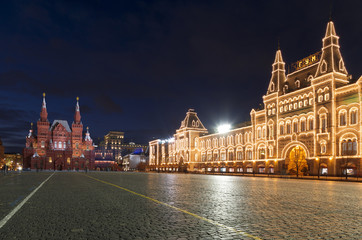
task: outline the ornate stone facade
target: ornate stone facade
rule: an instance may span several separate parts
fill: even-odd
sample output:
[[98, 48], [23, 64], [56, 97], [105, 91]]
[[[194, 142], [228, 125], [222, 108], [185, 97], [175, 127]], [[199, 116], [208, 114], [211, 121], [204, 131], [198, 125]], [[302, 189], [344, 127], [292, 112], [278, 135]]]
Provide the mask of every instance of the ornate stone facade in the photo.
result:
[[263, 96], [264, 110], [250, 110], [251, 122], [249, 126], [233, 129], [226, 133], [209, 134], [193, 110], [188, 111], [185, 118], [173, 139], [165, 140], [155, 140], [150, 142], [150, 170], [177, 171], [183, 170], [207, 172], [235, 172], [293, 174], [315, 175], [320, 174], [337, 175], [361, 175], [362, 137], [361, 121], [362, 117], [362, 77], [354, 80], [347, 72], [340, 50], [339, 39], [334, 28], [334, 24], [331, 20], [327, 26], [321, 52], [310, 56], [294, 64], [292, 72], [286, 75], [285, 66], [280, 48], [277, 50], [274, 62], [272, 66], [272, 74], [267, 93]]
[[90, 136], [88, 129], [83, 140], [83, 123], [82, 125], [78, 97], [76, 104], [74, 118], [71, 129], [66, 120], [54, 120], [51, 126], [47, 118], [48, 116], [44, 93], [40, 118], [37, 123], [37, 135], [35, 135], [32, 128], [31, 128], [27, 137], [26, 138], [26, 146], [23, 151], [24, 161], [24, 168], [54, 170], [77, 170], [94, 169], [94, 150], [93, 141]]

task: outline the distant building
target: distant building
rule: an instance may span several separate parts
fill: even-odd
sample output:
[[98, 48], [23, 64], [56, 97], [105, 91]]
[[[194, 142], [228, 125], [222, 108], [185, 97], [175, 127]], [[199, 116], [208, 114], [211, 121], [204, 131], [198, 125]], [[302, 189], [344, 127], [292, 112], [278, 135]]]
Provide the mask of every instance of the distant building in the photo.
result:
[[115, 159], [114, 156], [114, 152], [113, 150], [97, 149], [95, 151], [95, 170], [102, 171], [111, 171], [118, 170], [118, 163]]
[[21, 154], [19, 153], [8, 153], [4, 155], [5, 164], [9, 167], [9, 170], [22, 170], [23, 166], [23, 158]]
[[145, 152], [148, 146], [146, 145], [137, 144], [133, 142], [125, 143], [124, 138], [124, 132], [118, 131], [110, 131], [109, 133], [104, 136], [104, 140], [100, 143], [96, 150], [96, 161], [102, 161], [102, 160], [105, 156], [109, 156], [111, 152], [112, 154], [112, 159], [115, 161], [119, 164], [121, 164], [123, 157], [124, 156], [128, 154]]
[[26, 138], [26, 146], [23, 151], [24, 161], [24, 168], [39, 169], [73, 170], [94, 169], [94, 149], [93, 142], [90, 136], [88, 129], [83, 139], [83, 123], [82, 125], [78, 97], [76, 104], [74, 118], [71, 128], [66, 120], [54, 120], [52, 124], [47, 120], [48, 115], [46, 106], [45, 95], [44, 93], [40, 117], [37, 123], [37, 135], [35, 135], [32, 128], [31, 128], [27, 137]]
[[[129, 154], [123, 157], [123, 163], [122, 163], [124, 172], [125, 171], [128, 171], [141, 170], [140, 164], [144, 164], [144, 168], [148, 162], [148, 157], [143, 154]], [[143, 168], [142, 170], [144, 170]]]
[[251, 121], [249, 126], [243, 126], [220, 133], [209, 134], [193, 109], [189, 110], [173, 138], [168, 140], [154, 140], [150, 142], [150, 160], [149, 169], [157, 171], [180, 171], [186, 170], [198, 172], [229, 172], [299, 174], [360, 176], [362, 160], [362, 77], [354, 80], [348, 73], [340, 51], [339, 38], [336, 33], [334, 24], [331, 20], [327, 26], [321, 51], [305, 58], [292, 65], [292, 71], [286, 74], [285, 64], [280, 48], [276, 53], [268, 89], [263, 97], [264, 109], [252, 109], [250, 113]]
[[1, 138], [0, 139], [0, 169], [2, 169], [2, 167], [3, 167], [5, 163], [4, 154], [4, 148]]

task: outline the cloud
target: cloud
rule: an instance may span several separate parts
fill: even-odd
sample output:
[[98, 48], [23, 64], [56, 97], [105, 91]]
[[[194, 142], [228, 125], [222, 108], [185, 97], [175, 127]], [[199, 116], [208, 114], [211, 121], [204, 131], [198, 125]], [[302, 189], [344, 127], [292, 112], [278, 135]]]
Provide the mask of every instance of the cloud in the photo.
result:
[[109, 113], [115, 113], [119, 114], [123, 112], [123, 111], [120, 105], [113, 100], [110, 96], [106, 95], [99, 95], [94, 98], [94, 100], [96, 105], [101, 108], [104, 112]]

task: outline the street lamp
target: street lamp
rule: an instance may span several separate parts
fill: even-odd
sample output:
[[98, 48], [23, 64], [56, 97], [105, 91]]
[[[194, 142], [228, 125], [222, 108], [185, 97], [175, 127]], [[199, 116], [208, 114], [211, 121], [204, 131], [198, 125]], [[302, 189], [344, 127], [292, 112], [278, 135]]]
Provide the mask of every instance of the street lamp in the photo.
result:
[[317, 156], [316, 160], [318, 163], [318, 180], [320, 177], [320, 164], [319, 159]]
[[219, 125], [217, 128], [218, 133], [226, 133], [230, 131], [231, 127], [231, 125], [229, 124], [221, 124], [223, 125]]

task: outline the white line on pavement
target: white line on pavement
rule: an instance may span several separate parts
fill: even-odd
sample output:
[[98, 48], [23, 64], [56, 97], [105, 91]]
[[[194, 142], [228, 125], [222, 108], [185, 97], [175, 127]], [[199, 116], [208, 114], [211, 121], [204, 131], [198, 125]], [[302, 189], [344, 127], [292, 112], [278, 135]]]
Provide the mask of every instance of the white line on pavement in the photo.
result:
[[10, 220], [13, 215], [30, 199], [42, 186], [42, 185], [50, 179], [54, 174], [54, 173], [51, 175], [45, 180], [35, 189], [18, 205], [6, 216], [0, 221], [0, 229], [6, 224], [8, 220]]

